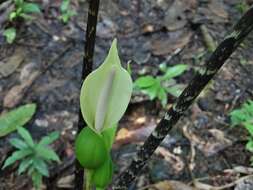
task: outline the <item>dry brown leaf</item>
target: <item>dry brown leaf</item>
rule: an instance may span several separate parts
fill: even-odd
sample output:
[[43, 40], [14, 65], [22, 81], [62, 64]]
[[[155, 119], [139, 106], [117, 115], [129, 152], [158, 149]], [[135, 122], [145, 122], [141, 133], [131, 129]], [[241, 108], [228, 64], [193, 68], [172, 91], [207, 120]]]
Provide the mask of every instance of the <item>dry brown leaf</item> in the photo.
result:
[[145, 140], [151, 133], [155, 127], [156, 125], [154, 121], [151, 121], [149, 124], [143, 127], [133, 130], [129, 130], [125, 128], [121, 128], [118, 132], [116, 136], [116, 138], [115, 142], [113, 146], [115, 148], [117, 148], [123, 145], [131, 142], [132, 143], [141, 142]]
[[119, 141], [129, 138], [132, 136], [133, 132], [128, 130], [129, 129], [123, 128], [119, 130], [116, 137], [116, 142]]
[[70, 188], [72, 189], [74, 185], [73, 186], [74, 179], [74, 175], [67, 175], [69, 176], [65, 176], [61, 178], [57, 181], [57, 187], [60, 188], [66, 188], [70, 189]]
[[189, 186], [183, 183], [183, 182], [171, 180], [170, 181], [166, 180], [164, 181], [162, 181], [157, 183], [151, 186], [153, 187], [149, 189], [152, 190], [150, 189], [154, 190], [196, 190]]
[[188, 32], [190, 31], [186, 32], [181, 35], [180, 35], [176, 38], [170, 39], [172, 38], [160, 39], [156, 40], [152, 42], [151, 46], [153, 54], [156, 55], [163, 55], [172, 54], [175, 50], [180, 49], [182, 49], [189, 43], [192, 36], [192, 32]]
[[173, 187], [172, 189], [171, 185], [169, 181], [161, 181], [163, 182], [159, 182], [153, 185], [156, 190], [173, 190]]
[[8, 108], [12, 108], [19, 104], [23, 98], [28, 87], [32, 85], [32, 84], [39, 75], [39, 73], [40, 72], [36, 71], [30, 75], [30, 78], [19, 85], [14, 86], [9, 90], [4, 98], [3, 103], [4, 107]]
[[25, 57], [25, 53], [24, 50], [20, 49], [16, 49], [14, 54], [10, 57], [9, 57], [7, 61], [3, 62], [0, 62], [0, 78], [9, 76], [11, 74], [16, 70], [23, 61]]
[[212, 186], [208, 184], [202, 183], [198, 181], [194, 181], [194, 186], [199, 189], [204, 190], [213, 190], [214, 186]]
[[215, 15], [225, 19], [226, 21], [228, 18], [228, 14], [226, 10], [224, 9], [224, 5], [222, 1], [212, 0], [211, 2], [210, 0], [209, 8]]

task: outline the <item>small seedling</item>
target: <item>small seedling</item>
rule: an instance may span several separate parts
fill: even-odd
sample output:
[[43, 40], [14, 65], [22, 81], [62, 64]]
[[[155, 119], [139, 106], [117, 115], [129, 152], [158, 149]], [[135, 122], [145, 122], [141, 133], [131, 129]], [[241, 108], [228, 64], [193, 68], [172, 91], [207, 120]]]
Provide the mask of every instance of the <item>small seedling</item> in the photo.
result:
[[10, 28], [5, 29], [3, 33], [3, 35], [4, 35], [6, 39], [9, 44], [13, 43], [14, 39], [15, 41], [16, 35], [16, 29], [14, 27], [10, 27]]
[[246, 58], [242, 57], [241, 57], [239, 61], [240, 61], [240, 64], [244, 65], [248, 64], [248, 62]]
[[17, 129], [17, 127], [23, 126], [31, 119], [34, 114], [36, 110], [36, 104], [26, 104], [4, 114], [0, 116], [0, 138], [9, 134]]
[[[15, 4], [15, 8], [9, 15], [9, 21], [12, 22], [18, 19], [18, 18], [22, 18], [26, 20], [32, 19], [32, 16], [29, 14], [36, 13], [40, 13], [40, 7], [35, 3], [26, 2], [25, 0], [13, 0], [14, 4]], [[9, 27], [5, 29], [3, 35], [5, 36], [8, 43], [13, 43], [16, 37], [16, 29], [13, 27]]]
[[41, 13], [40, 8], [37, 4], [33, 3], [27, 2], [24, 0], [14, 0], [15, 6], [15, 10], [10, 13], [9, 18], [10, 21], [13, 21], [18, 18], [31, 19], [32, 17], [28, 14], [35, 13]]
[[148, 76], [144, 76], [137, 78], [137, 79], [134, 83], [135, 90], [138, 90], [148, 95], [151, 100], [158, 98], [161, 102], [164, 108], [166, 106], [167, 102], [167, 93], [171, 94], [173, 96], [177, 97], [181, 94], [182, 90], [182, 85], [176, 84], [175, 80], [173, 78], [178, 76], [182, 74], [188, 67], [187, 65], [183, 64], [176, 65], [171, 67], [168, 67], [164, 64], [160, 64], [160, 69], [164, 74], [161, 76], [154, 77], [149, 75]]
[[246, 12], [248, 10], [249, 6], [246, 2], [245, 0], [242, 1], [236, 4], [236, 9], [242, 14]]
[[25, 172], [32, 177], [33, 185], [36, 189], [40, 189], [42, 182], [42, 177], [44, 176], [49, 177], [48, 165], [51, 161], [55, 161], [60, 162], [59, 158], [53, 149], [48, 146], [55, 141], [59, 136], [59, 132], [53, 132], [47, 136], [43, 137], [38, 143], [35, 143], [29, 132], [23, 127], [18, 127], [17, 131], [22, 139], [18, 138], [14, 138], [10, 139], [10, 144], [14, 147], [18, 149], [14, 152], [13, 152], [11, 156], [7, 158], [2, 169], [13, 164], [17, 161], [21, 161], [19, 163], [18, 173], [19, 175]]
[[70, 0], [62, 0], [61, 7], [60, 5], [60, 10], [61, 16], [60, 14], [59, 18], [62, 22], [66, 24], [67, 23], [69, 22], [70, 18], [76, 15], [77, 13], [73, 10], [70, 9]]
[[81, 111], [84, 119], [87, 125], [79, 134], [75, 142], [75, 150], [76, 156], [81, 165], [86, 169], [86, 185], [85, 189], [89, 190], [95, 187], [98, 189], [105, 189], [112, 179], [113, 171], [113, 163], [111, 157], [110, 152], [114, 139], [117, 124], [124, 113], [129, 103], [132, 91], [132, 81], [128, 72], [121, 66], [118, 54], [116, 40], [114, 40], [111, 47], [108, 55], [103, 64], [86, 77], [81, 89], [80, 100]]
[[[249, 101], [243, 104], [243, 106], [239, 109], [234, 110], [230, 113], [232, 126], [242, 125], [247, 131], [249, 134], [248, 141], [245, 147], [248, 151], [253, 152], [253, 101], [249, 100]], [[251, 165], [253, 165], [253, 156], [251, 159]]]

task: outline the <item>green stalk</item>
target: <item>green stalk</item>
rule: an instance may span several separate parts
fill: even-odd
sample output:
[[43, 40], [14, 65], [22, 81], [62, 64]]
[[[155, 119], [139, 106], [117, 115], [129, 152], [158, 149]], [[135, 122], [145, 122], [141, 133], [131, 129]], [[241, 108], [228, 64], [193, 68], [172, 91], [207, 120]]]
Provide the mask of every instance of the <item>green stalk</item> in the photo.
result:
[[86, 169], [84, 173], [86, 174], [82, 176], [85, 176], [85, 184], [83, 184], [83, 190], [92, 190], [91, 180], [92, 174], [92, 170], [90, 170]]

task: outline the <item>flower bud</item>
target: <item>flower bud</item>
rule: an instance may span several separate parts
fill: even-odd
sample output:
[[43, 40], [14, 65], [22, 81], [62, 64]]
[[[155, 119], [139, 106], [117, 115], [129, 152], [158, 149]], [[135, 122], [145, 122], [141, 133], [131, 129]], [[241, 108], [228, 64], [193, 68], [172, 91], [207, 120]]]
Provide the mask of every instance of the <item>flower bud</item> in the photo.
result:
[[113, 163], [110, 156], [108, 156], [108, 157], [102, 166], [95, 170], [92, 177], [92, 182], [96, 187], [97, 188], [102, 188], [102, 189], [109, 185], [111, 183], [113, 172]]
[[106, 155], [108, 155], [105, 143], [102, 137], [98, 134], [88, 127], [84, 127], [76, 139], [75, 146], [75, 153], [78, 160], [83, 167], [87, 169], [94, 169], [98, 168], [103, 165], [104, 162], [106, 161], [107, 157]]

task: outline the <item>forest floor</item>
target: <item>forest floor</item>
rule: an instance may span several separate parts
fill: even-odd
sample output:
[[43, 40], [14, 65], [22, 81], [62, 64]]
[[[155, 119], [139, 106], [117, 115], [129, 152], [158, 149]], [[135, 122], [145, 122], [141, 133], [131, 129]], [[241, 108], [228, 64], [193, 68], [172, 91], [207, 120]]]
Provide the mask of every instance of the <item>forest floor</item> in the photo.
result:
[[[87, 1], [73, 0], [71, 6], [78, 14], [65, 25], [58, 19], [61, 0], [49, 1], [41, 0], [43, 11], [35, 20], [18, 24], [18, 36], [13, 44], [7, 44], [2, 36], [0, 36], [0, 114], [20, 105], [33, 102], [37, 104], [36, 114], [27, 126], [34, 138], [38, 139], [52, 131], [61, 131], [61, 137], [54, 143], [53, 147], [61, 158], [61, 164], [50, 166], [50, 177], [44, 180], [45, 189], [72, 189], [74, 176], [74, 159], [73, 144], [77, 128], [79, 105], [79, 96], [87, 17]], [[237, 180], [246, 175], [251, 174], [250, 163], [251, 153], [245, 150], [245, 145], [247, 138], [246, 130], [241, 127], [231, 128], [229, 113], [234, 109], [240, 107], [244, 102], [253, 98], [253, 35], [251, 34], [243, 44], [235, 52], [212, 81], [179, 122], [155, 153], [152, 158], [141, 172], [136, 182], [130, 189], [158, 189], [162, 190], [171, 189], [207, 189], [213, 186], [223, 189], [233, 189], [238, 185]], [[212, 35], [214, 45], [222, 40], [242, 14], [237, 0], [114, 0], [101, 0], [94, 61], [94, 68], [98, 66], [105, 58], [113, 38], [117, 37], [119, 51], [123, 66], [126, 67], [126, 62], [131, 61], [132, 75], [133, 79], [143, 75], [159, 75], [159, 64], [164, 63], [170, 66], [181, 63], [189, 65], [189, 69], [181, 76], [176, 78], [177, 83], [187, 85], [191, 79], [196, 69], [201, 67], [209, 55], [205, 41], [205, 35]], [[113, 150], [113, 159], [117, 167], [116, 173], [123, 171], [129, 164], [138, 146], [142, 144], [155, 127], [165, 110], [158, 101], [151, 101], [143, 94], [134, 94], [127, 111], [120, 123]], [[10, 189], [14, 190], [31, 189], [31, 180], [24, 175], [17, 176], [16, 165], [0, 172], [0, 190]], [[13, 150], [7, 140], [17, 134], [12, 134], [7, 137], [0, 139], [0, 167]], [[176, 99], [168, 96], [168, 108]], [[245, 4], [251, 5], [253, 1], [249, 0]], [[207, 29], [204, 33], [203, 26]]]

